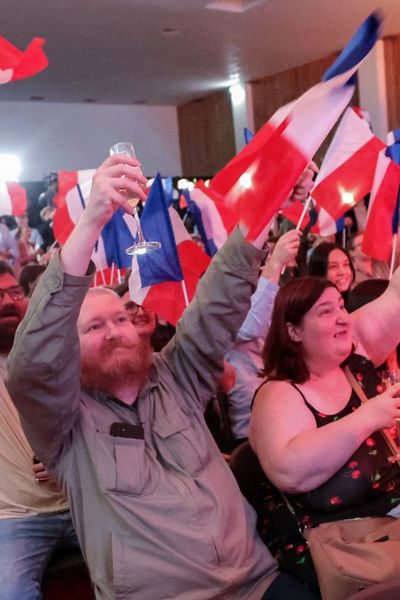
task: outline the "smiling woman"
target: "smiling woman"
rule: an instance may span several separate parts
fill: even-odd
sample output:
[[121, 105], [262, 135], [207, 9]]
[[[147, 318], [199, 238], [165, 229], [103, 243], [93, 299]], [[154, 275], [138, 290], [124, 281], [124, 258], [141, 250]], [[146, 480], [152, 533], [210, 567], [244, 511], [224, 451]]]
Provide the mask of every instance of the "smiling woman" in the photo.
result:
[[311, 255], [308, 267], [308, 276], [325, 277], [334, 284], [342, 295], [347, 304], [347, 299], [348, 293], [355, 279], [355, 272], [350, 255], [345, 249], [340, 247], [333, 243], [323, 242], [314, 249]]
[[[346, 518], [387, 514], [400, 503], [400, 468], [387, 461], [387, 446], [380, 430], [392, 426], [400, 414], [400, 384], [381, 394], [372, 364], [360, 342], [355, 353], [353, 332], [364, 345], [371, 332], [367, 327], [373, 316], [387, 325], [391, 319], [388, 301], [398, 305], [398, 293], [393, 289], [369, 306], [349, 315], [344, 307], [343, 298], [333, 283], [323, 278], [308, 277], [292, 281], [280, 290], [277, 296], [264, 351], [264, 367], [267, 378], [256, 393], [251, 422], [250, 441], [269, 480], [280, 490], [287, 493], [300, 521], [315, 526], [322, 522]], [[304, 579], [312, 581], [312, 564], [304, 542], [290, 516], [288, 521], [292, 526], [281, 523], [281, 543], [278, 549], [282, 569], [298, 573], [301, 564]], [[362, 385], [370, 401], [362, 405], [348, 378], [348, 369]], [[368, 344], [384, 346], [387, 339], [381, 340], [378, 329], [374, 329]], [[272, 521], [270, 513], [265, 522], [265, 540], [268, 545], [268, 520]]]

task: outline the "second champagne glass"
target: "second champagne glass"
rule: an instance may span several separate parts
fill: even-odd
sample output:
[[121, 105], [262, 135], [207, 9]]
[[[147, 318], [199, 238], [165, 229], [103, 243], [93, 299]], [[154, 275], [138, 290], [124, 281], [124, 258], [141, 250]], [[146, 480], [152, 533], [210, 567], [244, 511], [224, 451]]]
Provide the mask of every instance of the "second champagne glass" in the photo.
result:
[[[145, 240], [142, 229], [141, 228], [139, 216], [136, 208], [139, 202], [139, 197], [132, 194], [129, 194], [128, 201], [133, 210], [133, 216], [136, 222], [138, 238], [138, 241], [126, 249], [126, 253], [130, 255], [139, 254], [144, 254], [151, 251], [159, 249], [162, 244], [158, 241], [149, 241]], [[128, 142], [119, 142], [110, 147], [110, 155], [118, 154], [125, 155], [136, 158], [136, 156], [133, 145]], [[139, 166], [138, 168], [141, 173]]]

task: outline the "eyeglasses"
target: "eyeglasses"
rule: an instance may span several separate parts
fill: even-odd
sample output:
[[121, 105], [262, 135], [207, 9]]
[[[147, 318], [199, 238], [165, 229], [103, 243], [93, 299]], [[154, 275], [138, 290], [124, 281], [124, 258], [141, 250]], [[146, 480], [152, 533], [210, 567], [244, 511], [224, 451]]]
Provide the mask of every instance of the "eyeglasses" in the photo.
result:
[[136, 315], [141, 307], [141, 305], [139, 305], [132, 301], [129, 301], [125, 303], [125, 309], [129, 312], [132, 317], [136, 316]]
[[8, 288], [0, 288], [0, 302], [2, 302], [5, 295], [7, 293], [10, 298], [15, 301], [22, 300], [25, 296], [24, 289], [20, 286], [12, 286]]

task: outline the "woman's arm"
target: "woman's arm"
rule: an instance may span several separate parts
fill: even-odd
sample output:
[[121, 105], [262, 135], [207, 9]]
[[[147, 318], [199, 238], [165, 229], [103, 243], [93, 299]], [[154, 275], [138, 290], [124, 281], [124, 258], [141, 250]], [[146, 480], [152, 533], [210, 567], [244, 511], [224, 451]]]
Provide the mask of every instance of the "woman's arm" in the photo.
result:
[[354, 336], [361, 346], [357, 350], [369, 357], [376, 366], [382, 364], [386, 359], [389, 354], [400, 342], [400, 266], [395, 272], [386, 291], [377, 299], [365, 305], [350, 315], [352, 316]]
[[357, 410], [343, 418], [319, 428], [316, 427], [315, 419], [296, 389], [286, 382], [278, 381], [271, 381], [261, 387], [256, 396], [251, 417], [250, 442], [259, 459], [265, 473], [278, 488], [290, 493], [300, 493], [312, 490], [323, 484], [338, 471], [367, 437], [376, 430], [391, 426], [400, 415], [400, 383], [364, 404]]

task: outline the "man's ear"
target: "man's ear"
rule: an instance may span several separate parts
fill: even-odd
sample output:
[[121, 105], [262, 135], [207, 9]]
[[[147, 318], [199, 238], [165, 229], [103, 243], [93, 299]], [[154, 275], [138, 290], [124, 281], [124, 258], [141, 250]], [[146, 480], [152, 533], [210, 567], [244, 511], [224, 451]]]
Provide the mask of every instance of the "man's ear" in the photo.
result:
[[301, 342], [301, 337], [298, 331], [298, 328], [288, 321], [286, 324], [288, 334], [291, 340], [295, 342]]

